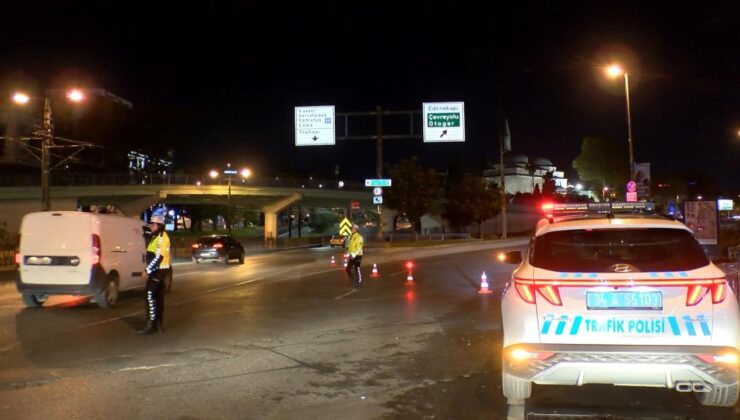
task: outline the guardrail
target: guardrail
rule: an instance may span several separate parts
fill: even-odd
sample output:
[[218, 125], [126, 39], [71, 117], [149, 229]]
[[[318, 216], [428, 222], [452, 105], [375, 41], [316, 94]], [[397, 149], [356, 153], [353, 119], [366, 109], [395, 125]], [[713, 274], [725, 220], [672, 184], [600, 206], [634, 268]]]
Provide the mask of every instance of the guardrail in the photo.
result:
[[[80, 174], [64, 173], [53, 173], [50, 178], [51, 186], [85, 186], [108, 185], [199, 185], [226, 185], [228, 181], [220, 177], [214, 180], [206, 175], [180, 174], [153, 174], [149, 175], [120, 173], [84, 173]], [[344, 181], [340, 188], [338, 180], [311, 178], [271, 177], [246, 179], [243, 183], [241, 178], [235, 177], [232, 180], [232, 185], [239, 185], [250, 186], [342, 190], [366, 190], [363, 183], [356, 181]], [[40, 186], [40, 176], [36, 174], [1, 174], [0, 179], [0, 187], [33, 187]]]
[[7, 266], [13, 266], [15, 263], [14, 259], [15, 251], [13, 250], [0, 249], [0, 267]]
[[409, 241], [432, 240], [448, 240], [461, 239], [459, 240], [471, 239], [471, 233], [430, 233], [426, 234], [408, 233], [396, 233], [394, 232], [389, 234], [384, 234], [384, 239], [388, 241]]

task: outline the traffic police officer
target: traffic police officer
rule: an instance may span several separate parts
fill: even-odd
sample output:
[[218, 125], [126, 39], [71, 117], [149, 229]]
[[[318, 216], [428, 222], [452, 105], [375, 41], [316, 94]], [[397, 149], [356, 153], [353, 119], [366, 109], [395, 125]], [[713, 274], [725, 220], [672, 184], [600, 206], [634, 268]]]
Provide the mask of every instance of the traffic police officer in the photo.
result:
[[138, 333], [147, 335], [157, 332], [163, 332], [163, 323], [165, 283], [167, 278], [171, 272], [170, 240], [164, 228], [164, 216], [155, 213], [150, 220], [152, 234], [147, 245], [146, 261], [147, 263], [146, 270], [148, 277], [146, 284], [146, 305], [147, 323], [145, 328]]
[[360, 268], [363, 252], [364, 238], [359, 232], [359, 226], [355, 223], [352, 227], [352, 233], [348, 247], [349, 259], [346, 270], [347, 274], [353, 279], [355, 288], [359, 288], [362, 280]]

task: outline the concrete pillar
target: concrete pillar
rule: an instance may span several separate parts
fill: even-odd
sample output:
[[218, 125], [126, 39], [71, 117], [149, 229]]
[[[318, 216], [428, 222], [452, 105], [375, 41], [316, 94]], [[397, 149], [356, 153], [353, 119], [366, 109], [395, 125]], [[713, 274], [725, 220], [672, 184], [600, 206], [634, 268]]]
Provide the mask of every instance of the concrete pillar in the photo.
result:
[[277, 215], [279, 211], [302, 199], [302, 195], [296, 191], [292, 195], [283, 198], [262, 208], [265, 216], [265, 227], [264, 236], [265, 246], [269, 248], [275, 248], [277, 241], [278, 230], [277, 221]]
[[276, 244], [277, 232], [277, 212], [264, 212], [264, 221], [265, 225], [264, 234], [264, 243], [266, 247], [270, 248], [274, 248]]

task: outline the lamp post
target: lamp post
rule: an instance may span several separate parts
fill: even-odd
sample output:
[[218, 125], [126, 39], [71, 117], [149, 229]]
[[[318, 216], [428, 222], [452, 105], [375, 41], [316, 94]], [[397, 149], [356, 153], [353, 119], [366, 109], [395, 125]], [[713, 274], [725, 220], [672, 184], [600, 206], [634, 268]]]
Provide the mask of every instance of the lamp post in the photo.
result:
[[[227, 168], [223, 170], [223, 175], [226, 177], [228, 185], [227, 206], [227, 229], [229, 234], [233, 233], [232, 232], [231, 227], [232, 220], [231, 213], [231, 193], [232, 177], [238, 174], [245, 179], [251, 176], [251, 170], [247, 168], [243, 168], [238, 171], [232, 168], [230, 163], [227, 163]], [[214, 169], [209, 172], [209, 176], [214, 179], [220, 175], [219, 171]]]
[[[43, 119], [41, 128], [34, 133], [41, 137], [42, 142], [41, 147], [41, 174], [42, 210], [47, 211], [51, 210], [50, 199], [50, 149], [54, 143], [54, 133], [52, 119], [51, 96], [64, 93], [67, 99], [72, 102], [77, 103], [84, 101], [88, 94], [103, 96], [128, 108], [132, 108], [133, 104], [113, 94], [102, 89], [81, 89], [75, 88], [66, 91], [59, 89], [47, 89], [44, 96], [34, 99], [43, 99], [44, 103], [43, 114]], [[25, 93], [21, 92], [16, 92], [11, 99], [18, 105], [25, 105], [30, 102], [31, 97]]]
[[634, 175], [634, 158], [632, 134], [630, 101], [629, 84], [629, 75], [619, 64], [613, 64], [606, 69], [607, 74], [612, 78], [616, 78], [623, 75], [625, 88], [626, 108], [626, 115], [628, 130], [629, 160], [630, 174], [629, 179], [633, 181]]

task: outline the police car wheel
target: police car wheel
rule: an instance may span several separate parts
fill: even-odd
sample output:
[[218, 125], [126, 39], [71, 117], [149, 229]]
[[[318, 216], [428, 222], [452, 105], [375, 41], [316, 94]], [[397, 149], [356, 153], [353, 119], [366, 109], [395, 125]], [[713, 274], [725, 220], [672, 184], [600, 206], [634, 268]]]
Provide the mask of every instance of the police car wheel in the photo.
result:
[[502, 390], [504, 395], [510, 403], [515, 402], [520, 403], [531, 396], [532, 388], [532, 382], [525, 380], [519, 378], [502, 371]]
[[45, 302], [47, 298], [46, 295], [40, 295], [23, 293], [22, 295], [22, 299], [27, 308], [37, 308], [42, 306]]
[[714, 385], [710, 391], [708, 392], [695, 393], [695, 396], [699, 403], [705, 406], [731, 407], [735, 405], [738, 400], [740, 389], [740, 387], [736, 381], [733, 385]]

